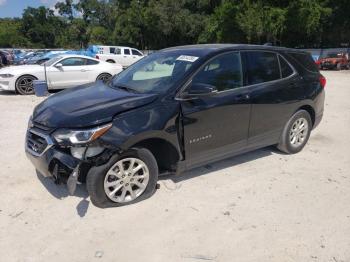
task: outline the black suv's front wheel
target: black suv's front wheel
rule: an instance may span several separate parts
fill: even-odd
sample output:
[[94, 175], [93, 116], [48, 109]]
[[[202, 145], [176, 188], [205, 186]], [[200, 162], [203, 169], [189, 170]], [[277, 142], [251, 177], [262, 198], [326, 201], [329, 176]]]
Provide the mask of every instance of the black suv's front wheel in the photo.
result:
[[312, 121], [310, 115], [307, 111], [303, 110], [299, 110], [291, 117], [285, 126], [281, 136], [280, 142], [277, 146], [280, 151], [290, 154], [294, 154], [299, 152], [303, 149], [309, 138], [311, 132], [312, 126]]
[[158, 168], [156, 160], [150, 151], [146, 149], [132, 149], [120, 155], [112, 157], [105, 165], [94, 167], [88, 173], [86, 182], [91, 201], [95, 205], [102, 208], [121, 206], [138, 202], [151, 196], [155, 191], [158, 178]]

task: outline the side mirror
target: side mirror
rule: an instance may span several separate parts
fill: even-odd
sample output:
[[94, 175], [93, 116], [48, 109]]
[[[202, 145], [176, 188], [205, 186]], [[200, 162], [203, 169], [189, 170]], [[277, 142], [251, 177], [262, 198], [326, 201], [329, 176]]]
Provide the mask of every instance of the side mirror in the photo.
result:
[[185, 92], [182, 93], [180, 97], [178, 97], [174, 98], [178, 101], [185, 101], [195, 99], [197, 99], [201, 97], [207, 97], [215, 95], [218, 91], [216, 87], [208, 84], [200, 83], [196, 83], [190, 85]]
[[58, 63], [55, 65], [55, 67], [60, 69], [64, 66], [60, 63]]
[[210, 96], [216, 94], [218, 91], [216, 87], [208, 84], [200, 83], [196, 83], [190, 85], [187, 90], [187, 96], [190, 97], [197, 97]]

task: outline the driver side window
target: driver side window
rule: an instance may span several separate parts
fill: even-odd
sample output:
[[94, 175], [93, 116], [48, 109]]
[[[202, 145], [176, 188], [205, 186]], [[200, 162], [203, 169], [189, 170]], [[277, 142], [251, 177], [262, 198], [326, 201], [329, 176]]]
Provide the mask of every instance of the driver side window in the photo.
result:
[[243, 82], [241, 60], [239, 52], [232, 52], [220, 55], [207, 63], [194, 77], [192, 80], [192, 84], [206, 84], [211, 85], [216, 87], [218, 91], [222, 91], [237, 88], [243, 86]]
[[85, 65], [85, 59], [81, 58], [67, 58], [60, 62], [62, 65], [63, 66], [81, 66]]

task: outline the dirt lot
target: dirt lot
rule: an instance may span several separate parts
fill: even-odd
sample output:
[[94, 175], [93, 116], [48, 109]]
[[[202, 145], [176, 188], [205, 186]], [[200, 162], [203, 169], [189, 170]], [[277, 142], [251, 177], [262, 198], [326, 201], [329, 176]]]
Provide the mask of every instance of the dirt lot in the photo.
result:
[[24, 155], [24, 138], [27, 120], [39, 98], [16, 96], [6, 93], [0, 93], [0, 262], [25, 261], [133, 261], [169, 262], [214, 261], [276, 261], [315, 261], [350, 262], [350, 98], [350, 71], [323, 72], [328, 79], [325, 114], [322, 124], [312, 134], [310, 141], [303, 151], [296, 155], [284, 155], [269, 147], [191, 171], [179, 177], [160, 180], [161, 187], [151, 199], [131, 206], [104, 210], [96, 208], [90, 203], [84, 186], [80, 186], [76, 196], [69, 196], [64, 186], [57, 187], [50, 180], [37, 177], [35, 170]]

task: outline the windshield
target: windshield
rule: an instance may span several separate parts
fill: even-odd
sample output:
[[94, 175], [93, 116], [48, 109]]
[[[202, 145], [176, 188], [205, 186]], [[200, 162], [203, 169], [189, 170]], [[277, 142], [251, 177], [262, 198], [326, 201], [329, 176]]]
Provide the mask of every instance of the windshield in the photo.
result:
[[61, 56], [57, 56], [55, 57], [54, 57], [42, 64], [43, 65], [47, 66], [51, 66], [57, 62], [62, 58]]
[[198, 63], [199, 57], [194, 55], [184, 54], [179, 50], [174, 51], [160, 52], [154, 53], [144, 58], [118, 75], [114, 77], [111, 83], [111, 87], [116, 88], [126, 88], [130, 91], [133, 91], [139, 93], [162, 93], [167, 91], [177, 84], [190, 69], [197, 63]]

